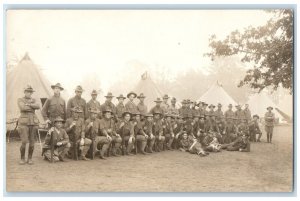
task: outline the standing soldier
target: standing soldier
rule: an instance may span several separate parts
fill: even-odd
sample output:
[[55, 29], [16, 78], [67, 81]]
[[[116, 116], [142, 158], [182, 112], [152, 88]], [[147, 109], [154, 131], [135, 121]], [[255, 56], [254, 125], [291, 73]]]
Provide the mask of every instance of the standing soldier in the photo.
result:
[[124, 104], [124, 100], [127, 98], [125, 97], [121, 94], [121, 95], [117, 97], [117, 98], [119, 102], [117, 106], [116, 107], [116, 116], [119, 122], [120, 121], [121, 121], [123, 113], [124, 113], [126, 109]]
[[203, 106], [203, 103], [205, 102], [199, 101], [198, 105], [199, 109], [198, 107], [198, 113], [200, 116], [204, 116], [205, 114]]
[[73, 157], [74, 159], [74, 154], [78, 152], [78, 145], [80, 145], [81, 149], [81, 154], [80, 159], [85, 161], [90, 160], [85, 157], [89, 149], [92, 142], [89, 138], [85, 138], [85, 124], [84, 119], [79, 117], [82, 112], [83, 114], [83, 112], [80, 107], [76, 107], [71, 109], [72, 111], [72, 117], [68, 118], [65, 124], [65, 130], [67, 133], [69, 137], [70, 143], [71, 141], [71, 146], [73, 149]]
[[117, 152], [119, 149], [121, 145], [122, 139], [118, 133], [117, 135], [115, 122], [112, 116], [112, 111], [110, 108], [102, 109], [103, 117], [100, 121], [100, 128], [101, 134], [102, 136], [106, 136], [110, 141], [110, 145], [108, 146], [112, 146], [112, 155], [115, 156], [119, 156]]
[[272, 142], [273, 131], [275, 118], [275, 114], [272, 112], [273, 108], [274, 107], [268, 106], [270, 107], [267, 107], [268, 112], [265, 113], [265, 130], [267, 134], [267, 142], [270, 143]]
[[171, 104], [169, 108], [169, 113], [173, 115], [178, 116], [179, 115], [179, 111], [176, 106], [176, 99], [174, 96], [171, 100]]
[[179, 114], [182, 118], [183, 117], [187, 116], [186, 111], [187, 111], [186, 108], [186, 100], [182, 100], [181, 105], [182, 103], [182, 106], [179, 110]]
[[191, 102], [191, 109], [190, 110], [193, 117], [196, 116], [200, 116], [199, 111], [200, 110], [196, 109], [197, 104], [195, 103], [197, 102]]
[[245, 115], [243, 110], [242, 110], [240, 105], [236, 105], [237, 110], [235, 112], [235, 116], [237, 120], [236, 124], [238, 125], [243, 121], [241, 120], [245, 119]]
[[162, 100], [159, 98], [158, 98], [154, 101], [156, 104], [152, 109], [151, 107], [150, 113], [154, 115], [154, 112], [158, 112], [162, 114], [163, 116], [164, 112], [161, 106]]
[[172, 144], [175, 136], [174, 135], [173, 129], [173, 125], [171, 121], [172, 119], [172, 114], [166, 114], [166, 120], [163, 124], [163, 130], [165, 138], [166, 146], [166, 147], [168, 150], [172, 150]]
[[[100, 119], [97, 118], [99, 111], [95, 108], [91, 108], [89, 117], [85, 122], [85, 137], [90, 139], [95, 142], [94, 143], [93, 147], [91, 147], [93, 156], [95, 154], [94, 150], [96, 150], [100, 152], [100, 159], [106, 160], [106, 158], [104, 156], [108, 149], [111, 138], [108, 136], [107, 136], [100, 132]], [[100, 148], [101, 146], [101, 150], [98, 150], [98, 144]]]
[[20, 149], [21, 159], [22, 160], [18, 163], [22, 165], [26, 164], [25, 157], [26, 145], [29, 141], [28, 159], [27, 162], [31, 165], [33, 164], [32, 157], [34, 149], [34, 138], [38, 128], [39, 122], [39, 121], [35, 113], [35, 110], [39, 109], [41, 107], [39, 105], [34, 98], [31, 97], [34, 91], [32, 87], [28, 85], [24, 90], [24, 92], [25, 96], [23, 98], [19, 98], [18, 101], [18, 105], [21, 114], [18, 120], [18, 131], [20, 135], [22, 142]]
[[163, 136], [163, 125], [162, 121], [163, 113], [159, 110], [155, 110], [153, 111], [154, 115], [154, 120], [153, 133], [155, 137], [157, 145], [157, 147], [156, 151], [161, 152], [159, 151], [163, 151], [163, 145], [165, 141], [165, 136]]
[[134, 132], [135, 138], [137, 143], [136, 144], [137, 147], [135, 148], [139, 148], [142, 154], [146, 155], [145, 148], [147, 144], [148, 135], [144, 132], [143, 128], [145, 123], [141, 121], [141, 116], [140, 112], [137, 112], [134, 116], [133, 124], [134, 126]]
[[211, 104], [207, 107], [209, 108], [208, 115], [211, 116], [215, 116], [216, 115], [214, 110], [215, 106], [216, 105]]
[[222, 104], [220, 103], [218, 103], [217, 107], [219, 108], [215, 111], [216, 117], [216, 121], [223, 121], [224, 117], [224, 115], [222, 109]]
[[104, 116], [103, 112], [105, 112], [103, 111], [109, 108], [110, 109], [112, 113], [111, 113], [115, 119], [117, 118], [116, 115], [116, 108], [114, 104], [112, 102], [113, 97], [114, 97], [111, 92], [108, 92], [106, 96], [105, 97], [106, 99], [105, 104], [104, 102], [101, 106], [101, 111], [103, 116]]
[[163, 101], [161, 105], [161, 108], [163, 109], [163, 113], [165, 116], [168, 112], [170, 105], [169, 107], [168, 101], [169, 97], [166, 93], [163, 97]]
[[83, 112], [82, 114], [81, 112], [79, 117], [85, 119], [86, 115], [85, 113], [86, 111], [86, 101], [81, 97], [83, 90], [81, 86], [80, 85], [76, 87], [75, 92], [76, 95], [68, 101], [67, 106], [67, 118], [70, 118], [72, 116], [71, 109], [75, 107], [80, 107], [80, 108]]
[[56, 84], [51, 86], [54, 92], [54, 94], [51, 98], [47, 99], [42, 109], [42, 113], [43, 117], [47, 124], [53, 124], [53, 120], [59, 116], [66, 120], [66, 105], [65, 100], [61, 98], [60, 93], [60, 92], [65, 89], [60, 85], [62, 84], [58, 83]]
[[63, 127], [64, 120], [60, 117], [57, 117], [57, 118], [53, 120], [54, 127], [51, 127], [47, 134], [45, 138], [45, 142], [44, 142], [42, 155], [51, 162], [51, 146], [54, 146], [53, 158], [54, 162], [60, 161], [64, 162], [65, 160], [65, 156], [68, 152], [70, 148], [71, 144], [69, 142], [69, 137], [66, 132], [62, 127]]
[[132, 114], [136, 113], [138, 110], [136, 104], [133, 102], [134, 100], [137, 96], [137, 94], [131, 91], [131, 93], [130, 91], [127, 95], [127, 98], [129, 98], [128, 102], [125, 105], [125, 107], [126, 111], [127, 111]]
[[[100, 103], [101, 102], [97, 101], [97, 98], [98, 94], [96, 90], [93, 90], [91, 94], [92, 98], [86, 105], [86, 118], [90, 117], [90, 112], [91, 108], [93, 108], [99, 111], [100, 111]], [[98, 113], [98, 118], [101, 118], [102, 116], [101, 112]]]
[[205, 118], [206, 117], [208, 117], [208, 112], [207, 108], [208, 104], [204, 102], [202, 102], [203, 106], [203, 110]]
[[245, 104], [244, 114], [248, 124], [249, 122], [250, 124], [251, 118], [251, 111], [249, 109], [249, 104]]
[[205, 116], [203, 115], [201, 115], [199, 119], [199, 135], [197, 137], [200, 143], [202, 143], [203, 140], [206, 134], [205, 131]]
[[262, 133], [259, 127], [258, 122], [259, 116], [257, 115], [253, 115], [253, 120], [250, 121], [249, 125], [250, 141], [255, 142], [256, 142], [256, 134], [259, 134], [259, 136], [257, 140], [257, 142], [260, 142], [260, 139], [262, 135]]
[[149, 153], [153, 153], [153, 146], [155, 142], [155, 136], [153, 134], [153, 125], [154, 127], [153, 118], [153, 114], [148, 113], [148, 114], [145, 115], [145, 123], [143, 127], [144, 132], [148, 135], [148, 151]]
[[237, 139], [237, 128], [234, 122], [234, 117], [228, 117], [226, 122], [225, 129], [225, 136], [226, 136], [224, 140], [224, 143], [227, 144], [232, 142]]
[[232, 107], [233, 107], [232, 104], [229, 104], [228, 106], [228, 110], [225, 112], [224, 117], [225, 115], [225, 120], [226, 122], [229, 121], [233, 120], [234, 116], [235, 118], [235, 113], [233, 112]]
[[137, 106], [138, 111], [140, 112], [142, 116], [146, 115], [148, 110], [147, 106], [144, 104], [144, 101], [146, 97], [142, 92], [139, 96], [136, 97], [140, 100], [138, 101], [140, 101]]

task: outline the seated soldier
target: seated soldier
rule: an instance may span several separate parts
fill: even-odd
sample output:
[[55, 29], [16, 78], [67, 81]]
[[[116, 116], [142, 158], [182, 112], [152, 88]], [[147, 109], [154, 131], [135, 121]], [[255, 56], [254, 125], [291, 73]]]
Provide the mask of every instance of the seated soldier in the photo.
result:
[[222, 147], [223, 146], [219, 143], [215, 133], [210, 129], [211, 130], [208, 130], [207, 134], [204, 138], [202, 143], [203, 147], [203, 148], [205, 151], [214, 152], [220, 152]]
[[106, 108], [102, 110], [103, 117], [100, 121], [100, 131], [101, 135], [105, 136], [109, 139], [110, 143], [109, 146], [113, 147], [112, 148], [112, 155], [115, 156], [121, 156], [116, 152], [118, 152], [122, 142], [122, 139], [118, 133], [117, 135], [115, 121], [112, 115], [113, 114], [111, 109], [107, 107]]
[[238, 135], [245, 135], [249, 136], [249, 128], [247, 124], [247, 120], [246, 118], [242, 118], [241, 120], [240, 118], [240, 122], [237, 128]]
[[205, 130], [205, 116], [203, 115], [201, 115], [199, 121], [199, 129], [197, 133], [197, 138], [200, 143], [202, 143], [203, 140], [206, 135]]
[[246, 152], [250, 152], [250, 143], [248, 139], [248, 136], [244, 134], [240, 136], [239, 136], [235, 141], [230, 144], [227, 148], [228, 151], [235, 151]]
[[225, 125], [223, 121], [221, 120], [217, 120], [217, 125], [220, 135], [220, 137], [218, 139], [221, 144], [224, 144], [227, 137], [226, 134]]
[[43, 151], [42, 156], [46, 159], [50, 161], [51, 161], [51, 147], [54, 146], [53, 158], [53, 162], [61, 161], [65, 161], [65, 156], [68, 151], [69, 151], [70, 147], [69, 138], [65, 130], [62, 128], [64, 121], [61, 117], [58, 117], [54, 119], [54, 127], [51, 127], [51, 128], [47, 133], [43, 147]]
[[68, 118], [66, 121], [65, 125], [65, 129], [69, 137], [70, 141], [71, 147], [73, 150], [73, 159], [76, 159], [79, 147], [78, 145], [80, 145], [81, 154], [80, 159], [85, 161], [89, 160], [86, 156], [92, 142], [91, 139], [85, 138], [85, 128], [84, 119], [79, 117], [81, 112], [82, 114], [83, 112], [80, 107], [75, 107], [71, 109], [72, 113], [72, 117]]
[[[93, 149], [92, 154], [94, 155], [96, 151], [99, 151], [100, 155], [99, 157], [104, 160], [106, 159], [105, 157], [105, 153], [107, 152], [111, 138], [108, 134], [107, 137], [104, 133], [100, 132], [100, 119], [96, 118], [100, 115], [99, 114], [100, 111], [95, 108], [91, 108], [89, 111], [90, 116], [89, 117], [85, 122], [85, 134], [86, 138], [88, 138], [94, 141], [94, 143], [92, 149]], [[98, 147], [100, 147], [100, 150], [98, 150]]]
[[190, 135], [189, 137], [186, 131], [184, 131], [182, 137], [182, 139], [180, 141], [180, 151], [186, 151], [191, 153], [192, 154], [196, 154], [201, 156], [205, 156], [209, 154], [203, 150], [202, 145], [192, 136]]
[[237, 138], [237, 128], [234, 122], [235, 117], [228, 117], [226, 121], [225, 132], [226, 138], [224, 139], [224, 143], [227, 144], [232, 142], [236, 140]]
[[170, 114], [166, 114], [166, 120], [163, 125], [164, 125], [163, 131], [164, 133], [166, 145], [166, 147], [168, 150], [172, 150], [172, 144], [175, 136], [174, 135], [172, 121], [172, 116], [174, 115]]
[[175, 136], [174, 138], [173, 145], [174, 143], [174, 148], [177, 149], [179, 148], [179, 143], [181, 139], [181, 137], [183, 133], [184, 123], [183, 119], [181, 115], [178, 115], [177, 118], [178, 119], [174, 121], [173, 130]]
[[253, 115], [253, 119], [250, 121], [249, 126], [250, 141], [252, 142], [256, 142], [256, 134], [259, 134], [259, 136], [257, 140], [257, 142], [260, 142], [260, 139], [262, 135], [262, 133], [259, 127], [258, 122], [259, 116], [257, 115]]
[[145, 148], [147, 144], [148, 135], [144, 132], [143, 128], [144, 126], [144, 122], [141, 121], [141, 114], [138, 110], [134, 115], [133, 119], [134, 125], [134, 130], [135, 138], [137, 143], [136, 144], [137, 148], [139, 148], [140, 152], [145, 155], [148, 154], [145, 152]]
[[162, 118], [163, 114], [159, 111], [154, 109], [153, 114], [154, 112], [153, 133], [155, 137], [155, 141], [157, 144], [156, 151], [158, 152], [163, 151], [163, 147], [165, 140], [165, 136], [163, 136], [163, 127]]
[[155, 141], [155, 136], [153, 134], [153, 125], [154, 127], [153, 120], [153, 115], [149, 113], [145, 115], [145, 122], [143, 128], [144, 133], [148, 136], [148, 153], [153, 153], [153, 148]]
[[125, 111], [122, 116], [122, 121], [120, 121], [117, 125], [117, 133], [119, 133], [123, 141], [122, 142], [123, 155], [128, 155], [132, 156], [133, 154], [131, 153], [135, 142], [134, 133], [134, 126], [130, 120], [131, 118], [131, 114], [129, 111]]

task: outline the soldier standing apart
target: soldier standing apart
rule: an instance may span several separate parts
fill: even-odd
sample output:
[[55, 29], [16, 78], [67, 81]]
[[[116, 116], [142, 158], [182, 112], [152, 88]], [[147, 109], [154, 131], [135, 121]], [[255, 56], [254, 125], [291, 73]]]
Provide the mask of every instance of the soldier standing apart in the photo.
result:
[[47, 134], [45, 138], [45, 142], [43, 147], [43, 151], [42, 155], [46, 158], [44, 159], [51, 160], [51, 148], [52, 144], [54, 146], [54, 150], [53, 157], [54, 162], [60, 161], [64, 162], [65, 160], [65, 156], [68, 152], [71, 146], [69, 142], [69, 137], [66, 132], [62, 127], [63, 127], [64, 120], [60, 117], [57, 117], [57, 118], [53, 120], [54, 127], [51, 127]]
[[99, 111], [98, 116], [98, 118], [101, 118], [102, 116], [100, 108], [100, 103], [101, 102], [97, 101], [97, 98], [98, 94], [96, 90], [93, 90], [91, 94], [92, 97], [90, 101], [86, 104], [86, 108], [87, 110], [85, 114], [86, 114], [86, 118], [90, 117], [90, 112], [91, 108], [93, 108]]
[[[91, 108], [90, 112], [90, 116], [85, 122], [85, 134], [86, 138], [88, 138], [94, 141], [94, 147], [92, 147], [93, 151], [96, 150], [100, 152], [100, 159], [106, 160], [106, 158], [104, 156], [108, 149], [110, 141], [111, 141], [111, 137], [107, 135], [107, 136], [100, 132], [100, 119], [97, 118], [99, 112], [97, 109]], [[98, 149], [98, 145], [101, 147], [99, 151]], [[94, 154], [96, 153], [91, 153]]]
[[146, 115], [148, 110], [146, 105], [145, 105], [144, 101], [146, 97], [142, 92], [139, 96], [136, 97], [138, 98], [140, 102], [138, 103], [137, 108], [141, 115], [144, 116]]
[[122, 139], [118, 133], [117, 135], [115, 122], [112, 116], [112, 110], [109, 108], [102, 110], [103, 116], [103, 117], [100, 122], [100, 127], [101, 135], [103, 135], [107, 137], [110, 141], [110, 146], [112, 146], [112, 155], [115, 156], [120, 156], [117, 152], [119, 149], [121, 145], [122, 141]]
[[118, 121], [122, 121], [122, 116], [126, 109], [124, 104], [124, 100], [127, 98], [125, 97], [121, 94], [117, 97], [115, 98], [117, 98], [119, 102], [116, 107], [116, 116], [118, 120]]
[[51, 98], [47, 99], [42, 109], [42, 113], [43, 117], [47, 124], [53, 124], [53, 120], [57, 118], [59, 116], [66, 120], [66, 104], [64, 99], [62, 97], [61, 99], [60, 92], [65, 89], [60, 85], [62, 84], [58, 83], [54, 85], [50, 85], [53, 90], [54, 94]]
[[166, 93], [163, 97], [163, 101], [161, 105], [161, 107], [163, 110], [163, 115], [166, 115], [168, 112], [170, 105], [169, 107], [168, 101], [169, 97]]
[[131, 93], [130, 91], [127, 95], [127, 98], [129, 98], [128, 102], [125, 105], [125, 107], [126, 111], [130, 112], [132, 114], [136, 113], [138, 111], [137, 108], [136, 104], [133, 102], [134, 100], [137, 96], [137, 94], [131, 91]]
[[145, 115], [145, 122], [143, 127], [143, 131], [148, 135], [148, 151], [149, 153], [153, 153], [153, 146], [155, 142], [155, 136], [153, 134], [153, 125], [154, 127], [153, 120], [153, 115], [148, 113], [148, 114]]
[[77, 153], [79, 148], [78, 145], [80, 145], [81, 150], [81, 154], [80, 159], [83, 160], [88, 161], [89, 159], [85, 157], [89, 149], [92, 142], [89, 138], [85, 138], [85, 124], [84, 119], [79, 117], [82, 112], [83, 114], [83, 112], [80, 107], [75, 107], [71, 109], [72, 111], [72, 117], [68, 118], [65, 124], [65, 129], [68, 135], [69, 135], [69, 139], [71, 143], [71, 146], [73, 150], [73, 157], [74, 159], [74, 154]]
[[81, 86], [80, 85], [76, 87], [75, 92], [76, 95], [68, 101], [67, 106], [67, 118], [68, 118], [72, 117], [72, 113], [71, 109], [75, 107], [80, 107], [80, 109], [84, 112], [80, 113], [79, 117], [85, 119], [87, 117], [85, 113], [86, 113], [86, 101], [81, 97], [83, 92], [83, 90]]
[[258, 122], [259, 117], [258, 115], [254, 115], [253, 118], [254, 119], [250, 121], [249, 126], [250, 137], [250, 141], [255, 142], [256, 142], [256, 134], [259, 134], [259, 136], [257, 140], [257, 142], [260, 142], [260, 139], [262, 135], [262, 133], [259, 127]]
[[113, 97], [114, 97], [111, 92], [110, 93], [109, 91], [105, 97], [106, 99], [105, 104], [104, 102], [101, 106], [101, 111], [103, 116], [104, 114], [103, 115], [104, 110], [109, 109], [111, 110], [113, 117], [113, 118], [117, 119], [116, 112], [116, 108], [114, 104], [112, 102]]
[[19, 98], [18, 101], [18, 105], [21, 114], [18, 120], [18, 131], [20, 135], [22, 143], [20, 148], [21, 160], [19, 164], [23, 165], [26, 163], [25, 158], [26, 144], [29, 142], [28, 158], [27, 163], [31, 165], [32, 163], [33, 165], [32, 157], [34, 149], [34, 138], [38, 128], [39, 122], [35, 113], [35, 110], [39, 109], [40, 107], [39, 105], [34, 98], [31, 97], [34, 91], [32, 87], [28, 85], [24, 90], [24, 92], [25, 96], [23, 98]]
[[267, 141], [268, 143], [272, 143], [273, 129], [274, 127], [275, 115], [272, 111], [273, 109], [274, 108], [270, 106], [268, 107], [267, 108], [268, 112], [265, 113], [265, 130], [267, 134]]

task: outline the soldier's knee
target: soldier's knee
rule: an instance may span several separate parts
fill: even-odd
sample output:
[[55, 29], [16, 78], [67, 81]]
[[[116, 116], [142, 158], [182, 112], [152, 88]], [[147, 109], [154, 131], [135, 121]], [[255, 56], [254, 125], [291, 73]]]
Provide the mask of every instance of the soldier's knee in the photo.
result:
[[71, 148], [71, 143], [67, 143], [65, 146], [65, 148]]
[[85, 145], [88, 145], [92, 144], [92, 140], [88, 139], [85, 139], [84, 141]]

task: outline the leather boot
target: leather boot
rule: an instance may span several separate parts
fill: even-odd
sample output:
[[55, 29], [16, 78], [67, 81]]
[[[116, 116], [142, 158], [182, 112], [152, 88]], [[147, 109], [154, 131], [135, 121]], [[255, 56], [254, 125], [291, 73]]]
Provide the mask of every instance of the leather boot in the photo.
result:
[[274, 134], [270, 133], [270, 141], [269, 139], [270, 143], [272, 143], [272, 135]]
[[269, 138], [270, 140], [270, 136], [268, 132], [267, 134], [267, 143], [271, 142], [270, 141]]
[[134, 154], [131, 153], [133, 145], [133, 143], [129, 143], [127, 147], [127, 151], [126, 149], [127, 155], [131, 156]]
[[25, 147], [21, 146], [20, 149], [21, 159], [19, 163], [21, 165], [22, 165], [26, 164], [25, 157]]
[[28, 157], [28, 159], [27, 163], [31, 165], [33, 164], [32, 157], [34, 149], [34, 146], [29, 146]]

